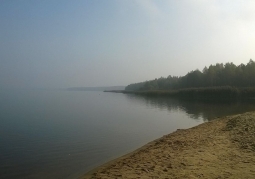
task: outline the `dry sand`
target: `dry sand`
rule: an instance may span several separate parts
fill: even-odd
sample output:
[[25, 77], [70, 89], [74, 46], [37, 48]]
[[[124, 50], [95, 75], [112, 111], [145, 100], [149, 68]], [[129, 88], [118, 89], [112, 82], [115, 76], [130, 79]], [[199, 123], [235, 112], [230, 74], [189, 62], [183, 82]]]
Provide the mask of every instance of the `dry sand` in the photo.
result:
[[142, 178], [147, 179], [160, 178], [164, 179], [177, 178], [236, 178], [240, 179], [245, 178], [255, 178], [255, 112], [252, 112], [233, 116], [229, 116], [214, 120], [189, 129], [179, 130], [154, 141], [139, 149], [127, 155], [110, 162], [97, 168], [82, 176], [83, 179], [100, 179], [135, 178]]

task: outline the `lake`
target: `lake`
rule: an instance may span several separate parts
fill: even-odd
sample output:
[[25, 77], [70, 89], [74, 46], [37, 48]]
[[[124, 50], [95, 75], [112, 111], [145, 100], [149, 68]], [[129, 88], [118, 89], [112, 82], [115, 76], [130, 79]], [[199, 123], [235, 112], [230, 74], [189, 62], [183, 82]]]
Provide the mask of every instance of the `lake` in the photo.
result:
[[218, 117], [246, 112], [255, 110], [255, 104], [253, 100], [244, 102], [229, 102], [195, 101], [181, 100], [159, 97], [146, 97], [130, 94], [109, 93], [88, 91], [69, 91], [25, 90], [17, 91], [12, 90], [8, 91], [0, 91], [0, 179], [24, 178], [29, 179], [36, 178], [41, 179], [63, 179], [76, 178], [84, 173], [101, 164], [132, 151], [155, 139], [179, 129], [189, 128]]

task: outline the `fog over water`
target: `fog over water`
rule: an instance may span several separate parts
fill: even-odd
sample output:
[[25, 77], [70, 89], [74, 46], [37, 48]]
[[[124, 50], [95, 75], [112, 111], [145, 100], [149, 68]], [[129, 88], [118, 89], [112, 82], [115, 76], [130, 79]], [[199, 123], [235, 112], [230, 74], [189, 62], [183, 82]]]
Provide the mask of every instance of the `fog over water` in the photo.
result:
[[[172, 0], [167, 1], [147, 0], [109, 0], [105, 1], [85, 0], [46, 0], [36, 1], [32, 0], [20, 1], [0, 0], [0, 145], [0, 178], [7, 179], [25, 178], [30, 179], [36, 178], [61, 179], [74, 178], [103, 163], [134, 150], [155, 139], [181, 128], [188, 128], [218, 117], [250, 111], [255, 109], [253, 100], [242, 102], [229, 102], [193, 101], [164, 98], [151, 98], [127, 94], [102, 93], [102, 87], [114, 86], [118, 88], [123, 88], [129, 84], [169, 76], [182, 76], [193, 70], [201, 70], [206, 66], [213, 64], [231, 62], [237, 65], [247, 62], [251, 59], [255, 59], [255, 0], [184, 0], [180, 1]], [[98, 91], [80, 91], [93, 89]]]
[[181, 1], [131, 0], [116, 0], [100, 1], [78, 0], [74, 2], [69, 0], [19, 1], [1, 0], [0, 5], [0, 80], [1, 88], [63, 88], [85, 86], [106, 86], [127, 85], [131, 83], [149, 80], [170, 75], [181, 76], [192, 70], [201, 69], [212, 64], [231, 62], [237, 65], [248, 62], [250, 58], [255, 59], [254, 47], [255, 43], [255, 2], [251, 0], [213, 0], [185, 0]]

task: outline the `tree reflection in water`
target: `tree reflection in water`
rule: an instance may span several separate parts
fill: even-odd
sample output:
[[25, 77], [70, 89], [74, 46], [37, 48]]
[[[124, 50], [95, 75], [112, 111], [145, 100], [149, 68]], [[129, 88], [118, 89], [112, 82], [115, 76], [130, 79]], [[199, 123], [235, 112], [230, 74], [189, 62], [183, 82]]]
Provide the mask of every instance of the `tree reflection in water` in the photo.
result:
[[157, 108], [161, 110], [176, 111], [180, 110], [184, 112], [193, 119], [197, 120], [202, 118], [205, 121], [209, 121], [214, 119], [218, 117], [221, 117], [229, 115], [233, 115], [247, 112], [251, 111], [255, 111], [255, 101], [254, 99], [242, 101], [231, 101], [209, 100], [189, 100], [173, 98], [165, 97], [152, 97], [140, 95], [130, 94], [126, 94], [127, 99], [130, 100], [135, 100], [136, 103], [142, 103], [148, 107], [149, 108]]

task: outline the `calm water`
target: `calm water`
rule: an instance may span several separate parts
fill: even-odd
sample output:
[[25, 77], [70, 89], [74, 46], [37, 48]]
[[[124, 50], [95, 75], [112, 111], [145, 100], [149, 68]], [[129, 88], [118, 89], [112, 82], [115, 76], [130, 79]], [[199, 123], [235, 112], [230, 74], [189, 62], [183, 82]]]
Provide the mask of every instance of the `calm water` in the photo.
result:
[[0, 92], [0, 179], [23, 178], [29, 179], [36, 178], [46, 178], [50, 179], [63, 178], [75, 178], [94, 167], [114, 158], [120, 156], [137, 148], [157, 138], [174, 131], [179, 128], [188, 128], [220, 116], [235, 114], [255, 110], [255, 105], [253, 101], [245, 102], [226, 103], [199, 101], [184, 101], [161, 98], [149, 98], [138, 96], [121, 94], [97, 92], [53, 91], [13, 91], [3, 92]]

